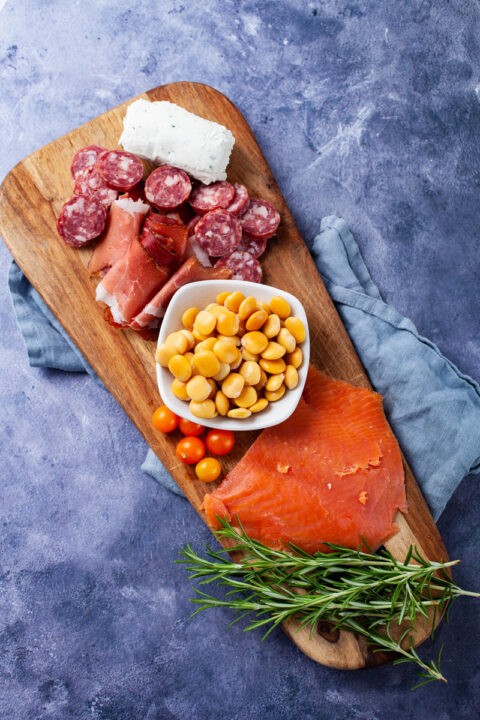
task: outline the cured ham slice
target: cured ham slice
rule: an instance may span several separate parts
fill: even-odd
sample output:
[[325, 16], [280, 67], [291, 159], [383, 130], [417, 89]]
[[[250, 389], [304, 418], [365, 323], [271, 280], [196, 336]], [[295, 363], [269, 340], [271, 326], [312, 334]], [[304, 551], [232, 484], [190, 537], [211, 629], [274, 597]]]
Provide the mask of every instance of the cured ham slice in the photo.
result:
[[143, 219], [149, 210], [149, 206], [140, 200], [135, 201], [128, 197], [122, 197], [112, 203], [110, 211], [108, 228], [104, 236], [96, 246], [88, 265], [89, 272], [93, 274], [107, 270], [115, 264], [126, 252], [133, 238], [138, 236]]
[[192, 257], [185, 261], [177, 271], [134, 319], [130, 327], [136, 330], [147, 328], [153, 329], [159, 326], [160, 320], [164, 315], [170, 301], [177, 290], [181, 287], [189, 283], [199, 281], [217, 279], [230, 279], [232, 272], [228, 269], [219, 269], [203, 267], [202, 265], [196, 258]]
[[157, 265], [153, 259], [144, 249], [137, 238], [134, 238], [123, 256], [116, 262], [98, 285], [96, 291], [96, 300], [103, 302], [108, 306], [114, 323], [120, 326], [127, 326], [132, 320], [161, 288], [166, 282], [170, 274], [169, 268]]

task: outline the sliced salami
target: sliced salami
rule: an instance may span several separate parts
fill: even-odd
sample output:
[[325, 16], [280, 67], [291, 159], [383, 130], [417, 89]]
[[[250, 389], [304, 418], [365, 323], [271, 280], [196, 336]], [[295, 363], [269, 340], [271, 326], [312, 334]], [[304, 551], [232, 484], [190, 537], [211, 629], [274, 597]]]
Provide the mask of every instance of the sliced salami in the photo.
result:
[[248, 252], [254, 256], [255, 258], [259, 258], [265, 251], [267, 246], [267, 238], [256, 238], [243, 231], [242, 235], [242, 239], [238, 246], [237, 251]]
[[240, 216], [244, 213], [247, 208], [249, 200], [249, 196], [247, 188], [243, 185], [236, 183], [234, 185], [235, 194], [231, 203], [226, 209], [232, 214], [236, 216]]
[[188, 231], [188, 237], [192, 236], [195, 232], [195, 228], [198, 222], [201, 218], [203, 216], [199, 215], [195, 215], [188, 223], [187, 225]]
[[69, 199], [63, 206], [57, 221], [57, 229], [60, 236], [67, 244], [77, 248], [86, 245], [101, 234], [105, 226], [107, 214], [106, 208], [97, 198], [92, 195], [76, 195]]
[[274, 235], [280, 222], [280, 215], [276, 209], [267, 201], [256, 198], [250, 199], [246, 210], [240, 219], [243, 228], [246, 232], [255, 237], [268, 239]]
[[94, 164], [93, 166], [89, 166], [78, 172], [75, 181], [73, 195], [93, 195], [106, 207], [110, 207], [113, 202], [118, 198], [118, 191], [111, 188], [107, 185], [99, 173], [97, 168]]
[[209, 256], [218, 257], [222, 257], [231, 253], [237, 247], [241, 240], [242, 234], [241, 226], [237, 218], [224, 209], [217, 209], [211, 211], [202, 217], [195, 226], [195, 234], [196, 240], [201, 249], [205, 251]]
[[145, 193], [148, 200], [153, 204], [159, 208], [166, 209], [172, 209], [181, 205], [188, 199], [191, 192], [191, 182], [187, 174], [183, 170], [169, 166], [162, 166], [153, 171], [148, 178], [145, 184]]
[[123, 151], [113, 151], [105, 151], [97, 160], [96, 166], [100, 174], [109, 187], [119, 190], [126, 191], [131, 189], [141, 181], [143, 176], [143, 165], [139, 158], [131, 153]]
[[104, 152], [106, 152], [106, 149], [100, 146], [95, 145], [91, 145], [80, 149], [74, 155], [71, 165], [71, 173], [74, 178], [76, 178], [79, 172], [85, 168], [95, 165], [99, 156]]
[[260, 283], [263, 275], [262, 269], [260, 263], [251, 253], [237, 250], [225, 257], [221, 257], [214, 265], [215, 268], [227, 268], [231, 270], [233, 279], [241, 280]]
[[197, 214], [203, 215], [212, 210], [220, 208], [226, 209], [231, 204], [235, 194], [235, 189], [229, 182], [223, 181], [219, 181], [208, 185], [200, 184], [192, 190], [189, 200], [189, 203]]

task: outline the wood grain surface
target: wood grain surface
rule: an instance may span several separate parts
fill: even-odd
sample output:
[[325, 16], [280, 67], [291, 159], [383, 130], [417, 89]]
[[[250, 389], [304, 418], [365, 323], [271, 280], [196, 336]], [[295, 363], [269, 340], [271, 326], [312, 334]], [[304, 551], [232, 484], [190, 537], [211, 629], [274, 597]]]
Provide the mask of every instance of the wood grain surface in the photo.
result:
[[[206, 491], [206, 485], [197, 479], [193, 469], [179, 462], [174, 452], [179, 435], [168, 436], [157, 433], [151, 423], [152, 412], [160, 403], [155, 376], [154, 343], [146, 341], [132, 331], [117, 331], [105, 322], [102, 308], [95, 300], [95, 283], [85, 268], [91, 253], [90, 249], [74, 250], [61, 241], [56, 232], [56, 218], [64, 201], [71, 195], [73, 184], [69, 169], [73, 153], [84, 145], [98, 144], [117, 149], [125, 110], [132, 99], [85, 124], [37, 151], [18, 164], [6, 177], [0, 189], [0, 233], [12, 255], [115, 398], [134, 423], [203, 519], [205, 515], [199, 509]], [[260, 196], [270, 201], [282, 215], [277, 239], [272, 241], [262, 261], [265, 282], [285, 289], [300, 299], [307, 313], [311, 336], [311, 362], [326, 373], [364, 387], [371, 387], [364, 370], [249, 126], [240, 112], [226, 97], [211, 87], [196, 83], [180, 82], [156, 88], [140, 96], [152, 100], [169, 100], [205, 118], [217, 121], [231, 130], [236, 139], [228, 170], [228, 180], [245, 184], [253, 196]], [[308, 630], [299, 630], [295, 622], [285, 623], [284, 630], [304, 653], [316, 661], [337, 668], [354, 669], [376, 665], [391, 659], [386, 653], [372, 653], [364, 641], [347, 632], [333, 632], [324, 624], [310, 636]], [[410, 470], [405, 463], [408, 513], [395, 517], [401, 530], [385, 544], [395, 557], [402, 559], [410, 543], [416, 543], [422, 553], [431, 560], [447, 559], [446, 550], [423, 497]], [[223, 461], [224, 472], [229, 472], [254, 440], [255, 433], [237, 433], [236, 450]], [[416, 645], [428, 636], [426, 624], [418, 622]]]

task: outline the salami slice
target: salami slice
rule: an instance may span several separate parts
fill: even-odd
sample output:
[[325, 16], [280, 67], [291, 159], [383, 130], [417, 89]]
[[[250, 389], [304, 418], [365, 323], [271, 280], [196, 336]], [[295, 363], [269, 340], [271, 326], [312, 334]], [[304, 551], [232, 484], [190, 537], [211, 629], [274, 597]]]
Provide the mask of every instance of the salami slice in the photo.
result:
[[143, 165], [139, 158], [131, 153], [123, 151], [106, 151], [97, 158], [96, 167], [107, 185], [117, 190], [128, 191], [143, 179]]
[[237, 251], [248, 252], [254, 256], [255, 258], [259, 258], [265, 251], [267, 246], [267, 238], [256, 238], [243, 231], [242, 235], [242, 239], [238, 246]]
[[69, 199], [63, 206], [57, 221], [57, 229], [60, 236], [67, 244], [77, 248], [86, 245], [101, 234], [105, 226], [107, 214], [105, 207], [97, 198], [92, 195], [76, 195]]
[[162, 166], [153, 171], [148, 178], [145, 184], [145, 193], [149, 202], [162, 209], [172, 209], [178, 207], [188, 199], [191, 192], [191, 182], [188, 176], [183, 170], [170, 166]]
[[94, 195], [104, 206], [109, 207], [118, 198], [118, 191], [108, 187], [98, 171], [97, 166], [89, 166], [78, 172], [75, 181], [73, 195]]
[[246, 210], [240, 219], [243, 228], [246, 232], [255, 237], [268, 239], [274, 235], [280, 222], [280, 215], [276, 209], [268, 202], [257, 198], [250, 199]]
[[225, 181], [220, 181], [207, 185], [200, 184], [193, 189], [189, 199], [189, 203], [197, 214], [202, 215], [212, 210], [220, 208], [228, 208], [234, 198], [235, 190], [231, 184]]
[[106, 149], [100, 146], [95, 145], [91, 145], [80, 149], [74, 155], [71, 165], [71, 173], [74, 178], [76, 178], [78, 173], [85, 168], [96, 164], [99, 155], [106, 151]]
[[188, 222], [187, 226], [188, 230], [188, 237], [192, 236], [195, 232], [195, 228], [198, 222], [201, 218], [201, 215], [196, 215]]
[[217, 209], [211, 211], [202, 217], [195, 226], [195, 232], [196, 240], [201, 249], [205, 251], [209, 256], [218, 257], [228, 255], [237, 247], [241, 240], [242, 232], [241, 226], [239, 220], [225, 209]]
[[236, 183], [235, 182], [234, 187], [235, 193], [232, 201], [230, 205], [226, 208], [229, 212], [237, 217], [242, 215], [245, 211], [248, 205], [249, 200], [249, 196], [247, 188], [243, 185]]
[[263, 275], [262, 269], [260, 263], [251, 253], [237, 250], [225, 257], [221, 257], [214, 265], [215, 268], [226, 268], [231, 270], [233, 279], [241, 280], [260, 283]]

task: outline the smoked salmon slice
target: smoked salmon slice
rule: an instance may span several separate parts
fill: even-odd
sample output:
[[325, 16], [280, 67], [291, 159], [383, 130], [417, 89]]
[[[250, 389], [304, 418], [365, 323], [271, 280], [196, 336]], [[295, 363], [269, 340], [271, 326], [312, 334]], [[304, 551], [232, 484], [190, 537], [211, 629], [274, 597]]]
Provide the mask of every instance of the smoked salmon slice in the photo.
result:
[[375, 549], [398, 530], [393, 521], [397, 509], [406, 510], [404, 475], [400, 449], [383, 413], [382, 398], [379, 394], [330, 377], [310, 366], [304, 393], [293, 415], [283, 423], [263, 431], [237, 465], [214, 492], [206, 496], [203, 504], [210, 526], [218, 528], [217, 515], [226, 517], [235, 525], [237, 516], [249, 536], [273, 548], [283, 548], [285, 542], [291, 542], [309, 553], [327, 550], [326, 541], [354, 549], [362, 545], [362, 534], [371, 549]]

